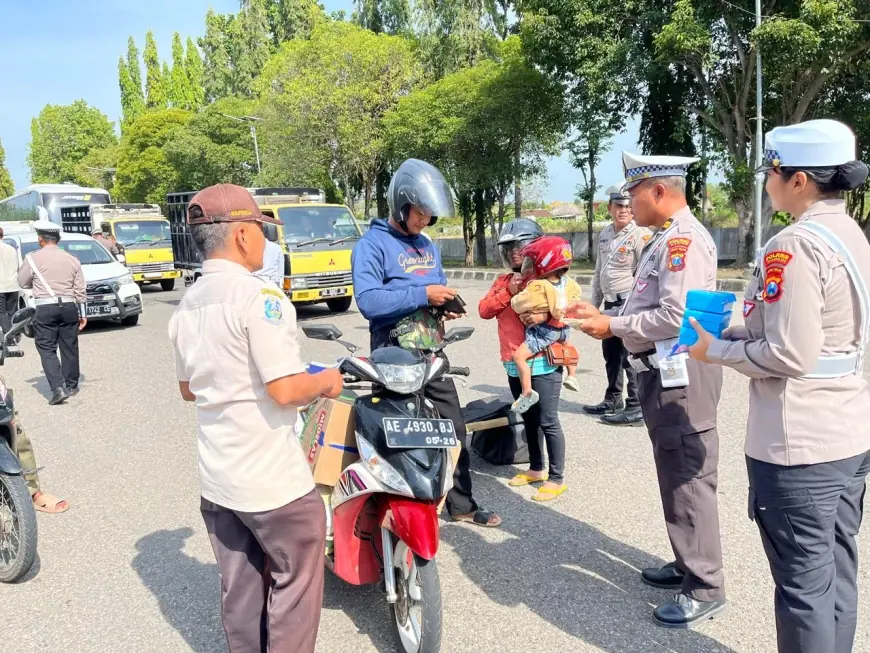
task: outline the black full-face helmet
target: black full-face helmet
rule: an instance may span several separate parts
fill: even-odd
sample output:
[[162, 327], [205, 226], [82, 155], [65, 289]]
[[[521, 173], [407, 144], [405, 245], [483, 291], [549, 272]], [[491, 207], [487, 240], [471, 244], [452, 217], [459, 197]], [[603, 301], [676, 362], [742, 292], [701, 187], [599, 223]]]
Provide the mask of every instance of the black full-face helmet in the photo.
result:
[[499, 252], [503, 265], [508, 269], [519, 272], [521, 267], [513, 265], [513, 252], [520, 249], [534, 240], [543, 236], [544, 232], [536, 222], [527, 218], [518, 218], [505, 224], [499, 236], [498, 243]]
[[415, 206], [432, 217], [428, 226], [433, 226], [439, 217], [455, 217], [453, 195], [445, 178], [435, 167], [424, 161], [416, 159], [408, 159], [401, 164], [393, 176], [387, 194], [387, 199], [391, 217], [406, 231], [406, 223], [410, 207]]

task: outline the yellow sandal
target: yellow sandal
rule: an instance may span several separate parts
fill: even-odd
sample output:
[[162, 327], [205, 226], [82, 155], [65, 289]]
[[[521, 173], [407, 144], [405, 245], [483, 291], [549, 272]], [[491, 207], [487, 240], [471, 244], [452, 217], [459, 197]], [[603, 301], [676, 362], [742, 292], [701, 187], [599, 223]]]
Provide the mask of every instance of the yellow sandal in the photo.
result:
[[557, 488], [539, 488], [537, 495], [532, 496], [532, 500], [539, 502], [547, 502], [556, 498], [568, 490], [567, 485], [563, 484]]
[[524, 473], [519, 473], [512, 478], [509, 482], [509, 487], [519, 487], [541, 482], [546, 482], [548, 477], [546, 474], [542, 477], [534, 477]]

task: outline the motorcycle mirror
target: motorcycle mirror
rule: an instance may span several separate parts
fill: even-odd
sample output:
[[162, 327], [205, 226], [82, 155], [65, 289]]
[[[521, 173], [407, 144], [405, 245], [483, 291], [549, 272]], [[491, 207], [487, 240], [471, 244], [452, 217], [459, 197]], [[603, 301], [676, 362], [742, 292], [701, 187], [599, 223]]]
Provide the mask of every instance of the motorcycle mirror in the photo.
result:
[[330, 324], [323, 324], [321, 325], [317, 325], [303, 326], [302, 329], [306, 336], [311, 339], [334, 341], [339, 339], [343, 334], [338, 328]]
[[35, 307], [26, 307], [15, 312], [12, 318], [12, 324], [19, 324], [25, 322], [29, 320], [35, 315], [36, 311]]
[[447, 343], [453, 343], [470, 338], [474, 331], [474, 327], [466, 326], [461, 327], [457, 327], [451, 328], [445, 335], [443, 340]]

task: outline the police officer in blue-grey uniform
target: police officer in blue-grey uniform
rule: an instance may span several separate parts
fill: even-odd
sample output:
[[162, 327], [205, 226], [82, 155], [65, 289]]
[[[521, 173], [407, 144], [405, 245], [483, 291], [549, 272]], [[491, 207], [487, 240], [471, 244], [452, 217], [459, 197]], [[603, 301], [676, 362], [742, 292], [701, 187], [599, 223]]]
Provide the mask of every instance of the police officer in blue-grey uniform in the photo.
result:
[[750, 378], [750, 401], [745, 448], [749, 481], [749, 518], [756, 522], [776, 587], [775, 606], [779, 653], [851, 653], [854, 642], [858, 608], [856, 536], [862, 519], [865, 482], [870, 466], [870, 387], [862, 371], [870, 329], [870, 245], [856, 222], [846, 212], [842, 193], [860, 187], [868, 177], [868, 166], [856, 160], [856, 138], [847, 125], [831, 120], [816, 120], [771, 130], [765, 140], [766, 189], [775, 210], [790, 213], [797, 221], [774, 236], [760, 251], [754, 277], [746, 291], [743, 307], [745, 326], [730, 328], [718, 340], [696, 325], [700, 338], [689, 354], [697, 360], [733, 368]]
[[61, 238], [61, 227], [45, 219], [33, 222], [40, 249], [25, 256], [18, 275], [18, 281], [21, 288], [32, 290], [36, 314], [33, 324], [34, 339], [52, 394], [48, 404], [55, 405], [65, 402], [69, 397], [78, 393], [80, 371], [78, 341], [78, 333], [86, 325], [86, 287], [81, 265], [78, 259], [57, 246]]

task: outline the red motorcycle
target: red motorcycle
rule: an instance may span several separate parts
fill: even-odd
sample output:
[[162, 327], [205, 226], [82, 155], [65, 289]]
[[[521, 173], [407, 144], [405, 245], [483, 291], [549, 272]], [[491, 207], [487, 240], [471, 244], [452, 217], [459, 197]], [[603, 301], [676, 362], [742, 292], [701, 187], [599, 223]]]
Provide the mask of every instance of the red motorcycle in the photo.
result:
[[[388, 347], [374, 351], [368, 358], [350, 356], [339, 363], [347, 384], [371, 383], [373, 393], [356, 398], [354, 409], [356, 439], [360, 460], [344, 469], [331, 497], [333, 548], [326, 556], [326, 566], [338, 577], [355, 586], [383, 582], [400, 646], [408, 653], [437, 653], [441, 650], [442, 620], [441, 590], [435, 558], [439, 545], [439, 505], [452, 485], [453, 465], [450, 449], [461, 447], [451, 420], [440, 418], [432, 402], [421, 395], [427, 384], [444, 377], [468, 377], [468, 368], [450, 368], [439, 352], [445, 345], [469, 338], [474, 329], [468, 326], [451, 329], [437, 348], [425, 351]], [[353, 354], [358, 347], [340, 340], [342, 332], [332, 325], [303, 326], [308, 338], [340, 342]]]

